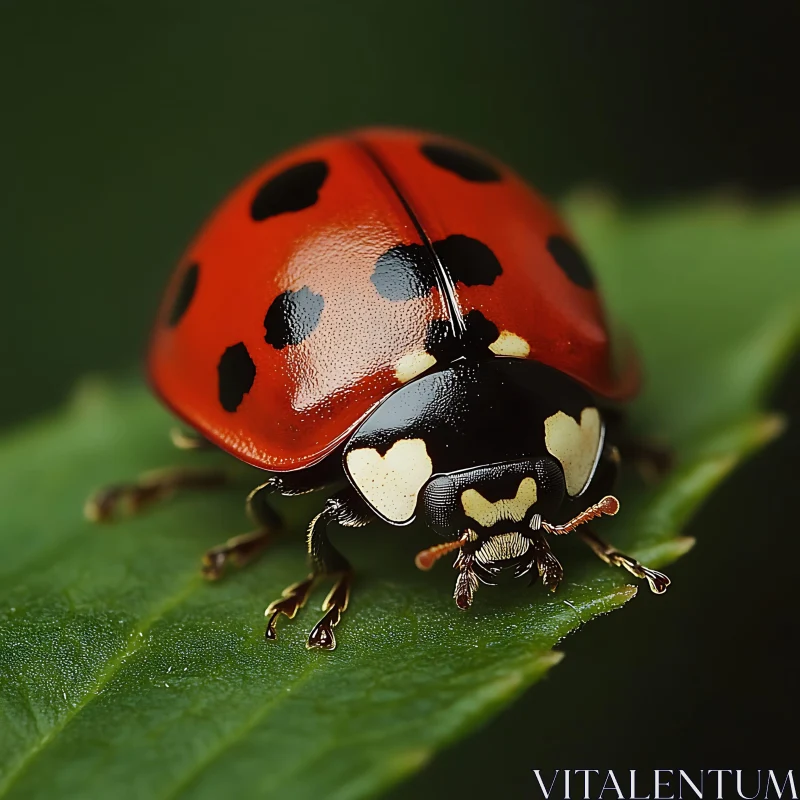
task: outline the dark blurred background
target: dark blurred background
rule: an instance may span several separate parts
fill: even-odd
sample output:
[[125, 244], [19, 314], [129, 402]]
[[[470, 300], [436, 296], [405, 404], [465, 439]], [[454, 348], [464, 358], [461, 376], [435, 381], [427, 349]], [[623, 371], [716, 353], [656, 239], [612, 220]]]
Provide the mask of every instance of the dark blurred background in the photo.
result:
[[[301, 140], [341, 128], [381, 122], [423, 127], [462, 137], [499, 155], [555, 199], [576, 187], [597, 184], [638, 205], [721, 191], [768, 198], [796, 192], [800, 183], [800, 115], [798, 111], [800, 7], [796, 2], [591, 0], [352, 2], [38, 2], [6, 2], [0, 6], [0, 132], [1, 360], [0, 425], [6, 426], [59, 405], [78, 376], [93, 371], [128, 373], [137, 360], [161, 286], [191, 235], [220, 197], [258, 163]], [[713, 499], [689, 531], [702, 537], [696, 551], [671, 570], [683, 590], [665, 599], [639, 598], [630, 609], [595, 623], [565, 644], [568, 657], [549, 679], [471, 740], [458, 745], [396, 796], [502, 790], [521, 796], [534, 790], [529, 768], [790, 766], [797, 738], [784, 735], [799, 697], [791, 653], [795, 609], [772, 608], [770, 592], [751, 578], [753, 559], [777, 558], [774, 580], [792, 582], [799, 550], [793, 524], [783, 526], [794, 498], [800, 439], [792, 433], [755, 460]], [[730, 546], [702, 541], [703, 520], [730, 519]], [[800, 407], [800, 381], [795, 368], [779, 399], [787, 409]]]

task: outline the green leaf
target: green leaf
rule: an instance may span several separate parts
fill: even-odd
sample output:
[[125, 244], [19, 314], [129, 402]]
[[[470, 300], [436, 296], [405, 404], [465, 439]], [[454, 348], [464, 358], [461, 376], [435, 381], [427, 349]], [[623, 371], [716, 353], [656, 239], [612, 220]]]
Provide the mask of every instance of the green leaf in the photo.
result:
[[[592, 617], [618, 608], [637, 593], [628, 576], [599, 562], [575, 541], [558, 542], [568, 577], [556, 595], [519, 585], [480, 590], [471, 613], [458, 613], [451, 599], [453, 573], [443, 564], [428, 575], [414, 570], [413, 555], [432, 542], [426, 531], [374, 526], [337, 535], [361, 575], [334, 653], [307, 651], [302, 645], [319, 612], [307, 607], [293, 623], [282, 623], [276, 644], [263, 641], [263, 609], [286, 584], [305, 575], [302, 532], [320, 497], [281, 502], [292, 530], [259, 563], [210, 586], [197, 573], [201, 551], [244, 529], [243, 492], [259, 480], [256, 471], [240, 468], [241, 491], [182, 498], [110, 528], [93, 528], [81, 519], [82, 500], [93, 487], [171, 462], [218, 463], [219, 455], [174, 454], [164, 436], [170, 419], [142, 389], [85, 385], [64, 413], [11, 434], [0, 447], [0, 797], [15, 798], [215, 798], [227, 792], [240, 797], [357, 798], [372, 795], [425, 764], [442, 745], [463, 735], [530, 685], [563, 657], [554, 645]], [[644, 213], [620, 211], [601, 199], [574, 200], [567, 208], [602, 276], [610, 305], [640, 342], [649, 382], [633, 413], [636, 427], [674, 443], [680, 463], [663, 485], [645, 489], [630, 475], [621, 488], [622, 513], [602, 526], [611, 540], [655, 566], [669, 563], [692, 545], [678, 534], [686, 519], [740, 460], [779, 433], [781, 420], [759, 409], [766, 390], [798, 342], [800, 207], [754, 209], [727, 204], [685, 206]]]

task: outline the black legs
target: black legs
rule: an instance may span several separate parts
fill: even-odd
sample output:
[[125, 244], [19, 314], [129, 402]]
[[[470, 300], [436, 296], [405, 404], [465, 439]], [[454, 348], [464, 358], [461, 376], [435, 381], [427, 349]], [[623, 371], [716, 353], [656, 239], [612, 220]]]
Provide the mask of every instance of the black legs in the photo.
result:
[[348, 605], [352, 578], [352, 569], [349, 563], [330, 541], [327, 530], [330, 523], [334, 522], [347, 527], [359, 527], [367, 524], [373, 517], [352, 489], [345, 489], [328, 499], [322, 512], [316, 516], [309, 526], [307, 541], [309, 563], [312, 571], [305, 579], [286, 588], [279, 599], [270, 604], [265, 613], [268, 619], [265, 635], [268, 640], [275, 640], [277, 621], [282, 614], [292, 620], [300, 608], [306, 603], [311, 592], [322, 579], [332, 576], [336, 581], [321, 607], [325, 614], [309, 635], [306, 647], [333, 650], [336, 645], [334, 631]]
[[[349, 603], [352, 569], [348, 561], [332, 544], [328, 535], [328, 525], [334, 522], [351, 528], [366, 525], [373, 516], [352, 489], [345, 489], [328, 498], [323, 509], [310, 524], [308, 532], [308, 558], [311, 571], [307, 578], [290, 586], [267, 609], [268, 623], [266, 639], [275, 639], [277, 619], [282, 615], [293, 619], [319, 581], [329, 577], [336, 581], [322, 605], [324, 614], [309, 636], [307, 646], [331, 650], [336, 646], [334, 631]], [[273, 475], [247, 497], [247, 511], [255, 526], [253, 531], [232, 538], [206, 552], [202, 561], [202, 573], [209, 581], [220, 578], [229, 564], [241, 567], [258, 557], [274, 535], [282, 529], [282, 521], [269, 502], [272, 495], [294, 496], [314, 491], [341, 480], [340, 459], [334, 456], [312, 467], [298, 471]], [[85, 514], [91, 521], [108, 521], [119, 515], [136, 513], [152, 504], [186, 490], [205, 491], [225, 486], [229, 478], [223, 469], [177, 467], [146, 473], [134, 481], [112, 485], [99, 490], [86, 501]], [[180, 449], [199, 449], [209, 445], [202, 437], [173, 430], [171, 439]]]
[[613, 566], [622, 567], [638, 578], [647, 580], [652, 592], [658, 594], [663, 594], [671, 583], [669, 578], [664, 574], [646, 567], [633, 558], [622, 553], [603, 541], [587, 528], [581, 528], [580, 537], [586, 542], [596, 555], [606, 563]]
[[281, 518], [267, 502], [269, 496], [276, 493], [280, 494], [284, 491], [283, 480], [277, 476], [273, 476], [266, 482], [252, 491], [246, 501], [247, 513], [257, 527], [251, 532], [231, 538], [223, 544], [213, 547], [204, 554], [202, 561], [202, 574], [209, 580], [216, 580], [221, 577], [227, 565], [231, 563], [238, 567], [242, 567], [254, 560], [263, 552], [273, 535], [281, 531], [283, 526]]
[[228, 477], [224, 470], [180, 467], [155, 470], [144, 474], [134, 481], [110, 485], [102, 488], [89, 497], [84, 507], [84, 514], [90, 520], [96, 522], [107, 522], [117, 516], [134, 514], [155, 502], [171, 497], [180, 491], [189, 490], [203, 491], [222, 487], [227, 483]]

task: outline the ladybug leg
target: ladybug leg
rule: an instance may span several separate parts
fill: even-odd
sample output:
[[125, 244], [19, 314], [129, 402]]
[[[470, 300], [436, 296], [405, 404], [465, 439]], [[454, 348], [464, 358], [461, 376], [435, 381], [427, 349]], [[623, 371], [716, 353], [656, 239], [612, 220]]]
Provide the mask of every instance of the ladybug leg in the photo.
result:
[[308, 649], [317, 648], [329, 650], [335, 649], [336, 643], [333, 629], [338, 625], [344, 612], [348, 608], [352, 579], [352, 571], [348, 570], [340, 575], [322, 605], [322, 610], [326, 612], [310, 633], [306, 645]]
[[210, 549], [203, 555], [202, 564], [202, 576], [208, 580], [213, 581], [221, 578], [227, 564], [232, 563], [238, 567], [243, 567], [259, 556], [266, 546], [271, 538], [271, 531], [267, 529], [259, 529], [252, 532], [231, 538], [221, 545], [216, 546]]
[[224, 470], [209, 468], [194, 468], [180, 467], [162, 469], [143, 474], [135, 481], [110, 485], [99, 490], [89, 497], [84, 507], [84, 515], [93, 522], [105, 522], [111, 520], [117, 513], [132, 514], [153, 503], [172, 496], [179, 491], [188, 489], [195, 490], [205, 490], [224, 486], [228, 481], [228, 476]]
[[619, 449], [622, 458], [628, 460], [634, 464], [642, 480], [649, 484], [656, 483], [667, 475], [674, 465], [674, 456], [669, 447], [653, 439], [632, 437], [621, 441]]
[[178, 427], [173, 427], [170, 431], [170, 438], [173, 445], [180, 450], [211, 450], [216, 449], [212, 443], [194, 430], [188, 430]]
[[311, 523], [308, 534], [308, 553], [314, 577], [336, 576], [336, 582], [322, 604], [323, 616], [308, 635], [307, 648], [336, 649], [334, 630], [348, 606], [353, 575], [353, 571], [349, 562], [330, 541], [327, 530], [329, 524], [334, 521], [345, 527], [363, 527], [374, 518], [372, 513], [353, 489], [348, 487], [327, 500], [322, 513]]
[[580, 531], [581, 538], [586, 542], [596, 555], [606, 563], [613, 566], [622, 567], [638, 578], [647, 580], [652, 592], [659, 594], [663, 594], [671, 583], [670, 579], [662, 573], [651, 569], [643, 565], [633, 558], [622, 553], [605, 542], [584, 526]]
[[218, 580], [229, 562], [240, 568], [251, 562], [261, 554], [274, 534], [281, 531], [283, 527], [282, 519], [269, 503], [269, 496], [276, 494], [287, 496], [295, 496], [311, 492], [321, 488], [313, 475], [311, 479], [303, 473], [296, 477], [274, 475], [267, 481], [253, 490], [247, 498], [246, 507], [248, 515], [257, 527], [254, 531], [231, 538], [226, 542], [210, 549], [203, 556], [202, 574], [209, 580]]
[[276, 624], [279, 617], [284, 615], [291, 619], [306, 602], [313, 589], [325, 577], [335, 577], [336, 581], [322, 605], [324, 615], [310, 633], [306, 647], [333, 650], [336, 646], [334, 631], [348, 605], [353, 574], [351, 565], [330, 541], [327, 530], [329, 523], [336, 522], [347, 527], [360, 527], [369, 523], [374, 517], [352, 489], [345, 489], [328, 499], [322, 511], [311, 522], [308, 532], [308, 554], [312, 571], [306, 579], [288, 587], [279, 599], [269, 605], [264, 614], [269, 618], [265, 634], [268, 640], [276, 640]]
[[265, 616], [269, 617], [264, 637], [269, 641], [273, 641], [277, 639], [276, 627], [277, 621], [282, 614], [289, 619], [293, 619], [297, 613], [306, 603], [310, 595], [322, 576], [311, 573], [303, 580], [290, 585], [281, 593], [281, 597], [270, 604], [265, 611]]
[[641, 478], [648, 483], [654, 483], [666, 476], [674, 464], [674, 457], [670, 448], [658, 439], [632, 434], [626, 426], [626, 413], [616, 408], [605, 408], [603, 414], [608, 426], [608, 440], [613, 440], [618, 446], [606, 446], [603, 456], [604, 460], [612, 460], [617, 464], [624, 460], [634, 464]]
[[247, 499], [246, 507], [249, 516], [258, 527], [254, 531], [231, 538], [223, 544], [213, 547], [204, 554], [202, 562], [202, 575], [209, 580], [216, 580], [221, 577], [227, 564], [232, 563], [238, 567], [243, 567], [261, 554], [273, 534], [282, 528], [282, 521], [279, 515], [265, 500], [269, 495], [279, 490], [280, 479], [274, 477], [252, 491]]

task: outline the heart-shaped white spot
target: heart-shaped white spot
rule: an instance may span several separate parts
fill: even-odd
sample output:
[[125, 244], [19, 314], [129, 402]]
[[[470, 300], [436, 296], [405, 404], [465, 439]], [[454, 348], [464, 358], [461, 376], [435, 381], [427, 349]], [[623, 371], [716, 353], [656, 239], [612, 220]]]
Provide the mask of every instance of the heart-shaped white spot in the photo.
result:
[[347, 453], [346, 460], [348, 472], [355, 485], [371, 506], [387, 520], [398, 524], [407, 522], [413, 517], [419, 492], [434, 472], [424, 439], [402, 439], [394, 443], [383, 456], [374, 448], [360, 448]]
[[583, 408], [579, 425], [570, 415], [560, 411], [545, 420], [545, 441], [547, 449], [561, 464], [564, 470], [567, 491], [570, 496], [576, 496], [583, 491], [592, 476], [599, 456], [603, 438], [603, 428], [599, 412], [595, 407]]

